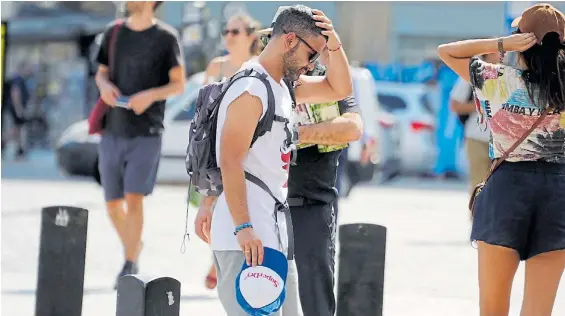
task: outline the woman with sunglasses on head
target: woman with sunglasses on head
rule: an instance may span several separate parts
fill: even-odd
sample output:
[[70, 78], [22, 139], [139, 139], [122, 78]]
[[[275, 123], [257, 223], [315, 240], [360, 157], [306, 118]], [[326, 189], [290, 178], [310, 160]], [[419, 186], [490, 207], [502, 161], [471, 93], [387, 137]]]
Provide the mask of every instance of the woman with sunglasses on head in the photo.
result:
[[[210, 62], [206, 71], [206, 77], [204, 85], [215, 81], [219, 81], [225, 77], [231, 77], [241, 68], [242, 64], [260, 53], [262, 46], [259, 40], [256, 32], [260, 29], [260, 24], [248, 15], [237, 15], [230, 18], [227, 23], [226, 27], [222, 32], [222, 36], [224, 40], [228, 55], [215, 58]], [[213, 263], [205, 279], [205, 284], [208, 289], [214, 289], [217, 284], [217, 277], [215, 267]], [[216, 198], [214, 197], [204, 197], [200, 203], [200, 208], [208, 208], [212, 211]]]
[[[511, 26], [519, 28], [513, 35], [496, 39], [485, 39], [462, 41], [441, 45], [438, 49], [439, 56], [447, 65], [473, 86], [479, 114], [485, 117], [491, 129], [490, 155], [494, 162], [491, 175], [470, 204], [474, 217], [471, 239], [477, 241], [480, 297], [480, 316], [508, 315], [511, 289], [514, 276], [521, 260], [526, 261], [524, 296], [520, 316], [547, 316], [551, 315], [560, 280], [565, 267], [565, 57], [565, 16], [549, 4], [539, 4], [527, 9]], [[502, 57], [507, 50], [517, 52], [518, 61], [515, 67], [485, 62], [474, 56], [499, 52]]]
[[231, 17], [228, 21], [225, 28], [222, 32], [222, 36], [224, 40], [228, 55], [214, 58], [207, 67], [205, 83], [209, 83], [214, 81], [218, 81], [225, 77], [230, 77], [236, 73], [240, 68], [242, 64], [260, 53], [261, 45], [256, 32], [260, 27], [259, 23], [248, 15], [241, 14]]

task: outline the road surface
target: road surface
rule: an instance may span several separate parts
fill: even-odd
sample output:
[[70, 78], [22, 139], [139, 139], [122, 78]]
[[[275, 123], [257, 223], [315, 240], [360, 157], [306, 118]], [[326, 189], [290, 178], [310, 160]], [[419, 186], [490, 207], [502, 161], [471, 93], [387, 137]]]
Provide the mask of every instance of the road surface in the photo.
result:
[[[466, 210], [467, 196], [464, 184], [455, 183], [403, 179], [387, 187], [368, 187], [356, 188], [340, 208], [340, 223], [367, 222], [388, 226], [387, 265], [386, 270], [384, 315], [401, 316], [464, 316], [478, 315], [476, 252], [468, 241], [470, 227]], [[116, 293], [112, 289], [114, 279], [122, 264], [122, 249], [105, 213], [101, 190], [96, 184], [84, 181], [2, 179], [1, 223], [2, 315], [19, 316], [33, 315], [36, 280], [41, 207], [60, 204], [84, 207], [90, 210], [83, 308], [83, 316], [115, 315]], [[181, 315], [225, 315], [214, 291], [207, 290], [202, 283], [211, 262], [210, 252], [205, 244], [193, 236], [184, 255], [179, 251], [184, 229], [185, 205], [185, 191], [184, 187], [158, 186], [146, 204], [144, 240], [144, 249], [140, 259], [141, 272], [150, 275], [174, 277], [181, 281]], [[523, 266], [515, 280], [511, 315], [518, 315], [523, 285]], [[565, 281], [558, 295], [554, 315], [565, 315]], [[190, 223], [195, 215], [195, 210], [190, 210]]]

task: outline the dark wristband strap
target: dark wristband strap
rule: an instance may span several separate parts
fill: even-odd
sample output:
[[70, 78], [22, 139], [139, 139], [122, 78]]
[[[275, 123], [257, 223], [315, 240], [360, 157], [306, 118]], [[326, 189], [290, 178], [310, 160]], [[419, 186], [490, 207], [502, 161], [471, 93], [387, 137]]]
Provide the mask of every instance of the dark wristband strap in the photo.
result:
[[340, 42], [339, 45], [337, 48], [333, 49], [330, 49], [328, 46], [328, 51], [330, 52], [334, 52], [340, 50], [342, 48], [342, 44]]

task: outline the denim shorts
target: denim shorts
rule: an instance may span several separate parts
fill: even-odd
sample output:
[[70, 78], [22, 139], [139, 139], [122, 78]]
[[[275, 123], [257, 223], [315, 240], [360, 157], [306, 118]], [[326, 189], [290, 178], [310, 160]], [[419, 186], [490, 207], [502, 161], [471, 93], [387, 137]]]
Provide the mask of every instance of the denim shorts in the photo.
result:
[[532, 162], [503, 162], [490, 178], [476, 199], [474, 210], [474, 218], [471, 235], [471, 241], [482, 241], [488, 244], [502, 246], [516, 250], [519, 254], [521, 260], [526, 260], [536, 255], [547, 252], [565, 249], [565, 164], [557, 164], [538, 161]]
[[99, 161], [98, 165], [101, 178], [101, 182], [104, 189], [105, 200], [110, 201], [124, 198], [125, 193], [133, 193], [147, 195], [151, 194], [155, 185], [161, 152], [161, 136], [152, 136], [129, 138], [121, 137], [105, 133], [104, 134], [98, 147]]

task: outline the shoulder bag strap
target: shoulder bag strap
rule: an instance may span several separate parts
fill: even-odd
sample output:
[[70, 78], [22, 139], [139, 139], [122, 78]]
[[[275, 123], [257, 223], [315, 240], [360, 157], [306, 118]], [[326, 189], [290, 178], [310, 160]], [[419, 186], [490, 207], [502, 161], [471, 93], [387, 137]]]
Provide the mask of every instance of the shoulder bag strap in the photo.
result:
[[501, 157], [494, 160], [488, 173], [485, 179], [485, 183], [495, 170], [500, 166], [502, 162], [506, 160], [513, 151], [532, 133], [534, 129], [538, 127], [552, 109], [547, 108], [542, 114], [528, 130], [508, 149]]

